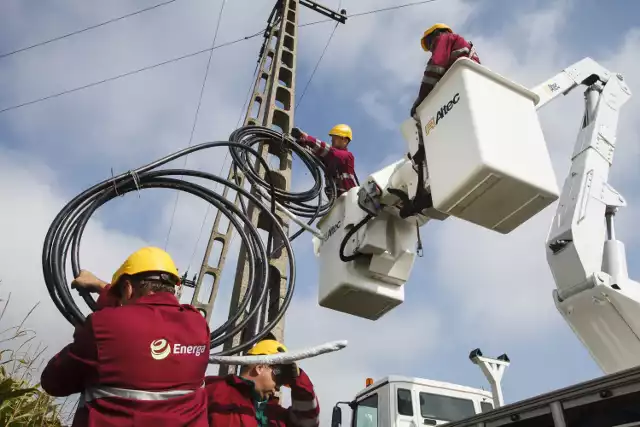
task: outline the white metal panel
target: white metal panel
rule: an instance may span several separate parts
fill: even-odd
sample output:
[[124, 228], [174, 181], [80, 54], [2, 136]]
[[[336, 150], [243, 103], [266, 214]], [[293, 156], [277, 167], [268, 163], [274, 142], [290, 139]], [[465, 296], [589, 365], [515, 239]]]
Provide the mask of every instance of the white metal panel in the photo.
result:
[[[576, 294], [562, 302], [555, 298], [556, 306], [574, 332], [590, 352], [594, 359], [605, 373], [612, 373], [640, 365], [640, 283], [629, 280], [620, 284], [620, 291], [605, 285], [607, 280], [603, 280], [595, 287]], [[599, 274], [605, 279], [605, 275]]]
[[316, 245], [319, 258], [319, 275], [318, 298], [320, 306], [371, 320], [376, 320], [404, 301], [404, 284], [409, 277], [414, 264], [417, 236], [414, 228], [406, 222], [385, 212], [368, 222], [360, 231], [350, 238], [344, 252], [347, 256], [359, 249], [372, 255], [370, 259], [358, 259], [344, 263], [339, 256], [340, 246], [349, 229], [360, 221], [366, 214], [357, 205], [357, 186], [338, 199], [336, 204], [319, 224], [320, 231], [328, 237], [322, 243]]
[[[417, 110], [421, 121], [434, 209], [502, 233], [508, 233], [529, 219], [558, 198], [559, 190], [535, 107], [538, 97], [534, 93], [467, 59], [457, 60], [433, 91]], [[410, 137], [407, 126], [403, 133]]]
[[466, 395], [473, 394], [491, 399], [492, 395], [490, 391], [457, 384], [434, 380], [416, 377], [411, 377], [396, 375], [390, 375], [380, 380], [380, 382], [386, 381], [393, 382], [405, 382], [415, 384], [416, 386], [425, 387], [434, 390], [446, 390], [453, 393], [462, 393], [459, 395]]

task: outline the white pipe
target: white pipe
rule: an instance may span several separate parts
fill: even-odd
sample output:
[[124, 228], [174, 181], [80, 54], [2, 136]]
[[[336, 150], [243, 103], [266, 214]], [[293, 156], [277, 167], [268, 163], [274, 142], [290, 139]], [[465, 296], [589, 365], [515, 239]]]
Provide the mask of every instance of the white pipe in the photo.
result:
[[251, 365], [262, 364], [266, 365], [289, 364], [301, 360], [317, 356], [323, 354], [340, 350], [346, 347], [348, 342], [344, 340], [325, 343], [321, 345], [300, 350], [286, 352], [270, 355], [242, 356], [210, 356], [209, 363], [213, 364], [244, 365]]

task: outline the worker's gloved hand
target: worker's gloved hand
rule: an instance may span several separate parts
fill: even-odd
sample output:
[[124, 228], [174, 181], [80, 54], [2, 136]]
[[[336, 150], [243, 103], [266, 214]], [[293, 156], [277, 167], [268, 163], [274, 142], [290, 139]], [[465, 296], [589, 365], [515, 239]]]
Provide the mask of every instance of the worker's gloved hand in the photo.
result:
[[298, 139], [302, 136], [302, 132], [299, 128], [295, 127], [291, 129], [291, 136], [296, 139]]
[[72, 281], [71, 286], [72, 289], [83, 289], [90, 292], [97, 293], [101, 292], [103, 288], [107, 286], [107, 283], [103, 282], [92, 273], [86, 270], [81, 270], [79, 275]]
[[292, 127], [291, 135], [294, 139], [299, 140], [303, 139], [307, 137], [307, 134], [300, 129], [296, 127], [294, 127], [293, 129]]
[[275, 376], [275, 380], [276, 384], [280, 386], [282, 385], [286, 386], [290, 386], [295, 380], [299, 376], [300, 372], [298, 365], [295, 363], [284, 365], [277, 365], [273, 368]]

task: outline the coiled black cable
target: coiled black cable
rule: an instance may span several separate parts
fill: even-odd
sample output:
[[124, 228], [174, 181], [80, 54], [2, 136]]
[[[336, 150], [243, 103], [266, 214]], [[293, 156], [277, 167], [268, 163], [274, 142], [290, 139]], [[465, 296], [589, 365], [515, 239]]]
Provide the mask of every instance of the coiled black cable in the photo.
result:
[[[288, 148], [300, 158], [311, 174], [314, 184], [311, 189], [300, 192], [292, 192], [277, 188], [275, 190], [276, 199], [280, 204], [298, 217], [310, 219], [307, 224], [312, 224], [316, 219], [325, 215], [331, 208], [335, 202], [337, 192], [334, 180], [326, 175], [326, 169], [323, 163], [308, 151], [299, 145], [291, 142], [288, 137], [274, 130], [259, 126], [246, 126], [233, 131], [229, 140], [241, 143], [242, 147], [233, 146], [229, 148], [233, 161], [234, 167], [240, 168], [248, 180], [253, 184], [263, 188], [269, 185], [260, 175], [254, 164], [247, 156], [250, 151], [244, 147], [253, 147], [263, 143], [273, 144], [281, 141], [279, 149]], [[322, 204], [322, 191], [324, 186], [328, 187], [329, 198]], [[291, 242], [305, 231], [301, 229], [290, 238]], [[309, 203], [317, 199], [316, 203]]]
[[350, 255], [345, 255], [344, 251], [349, 240], [356, 232], [370, 221], [374, 216], [368, 213], [363, 219], [354, 226], [350, 228], [346, 234], [341, 242], [339, 249], [339, 256], [342, 262], [349, 262], [361, 257], [366, 257], [366, 255], [361, 253], [357, 251]]
[[[45, 238], [42, 255], [43, 273], [48, 292], [57, 308], [70, 323], [77, 325], [84, 323], [85, 317], [73, 300], [67, 280], [66, 261], [69, 255], [74, 278], [81, 272], [79, 250], [84, 230], [92, 214], [105, 203], [129, 192], [152, 188], [174, 189], [187, 192], [210, 203], [227, 217], [239, 236], [246, 249], [249, 273], [247, 290], [235, 313], [231, 313], [227, 321], [211, 332], [211, 348], [217, 347], [244, 329], [247, 324], [256, 318], [267, 297], [269, 278], [269, 259], [267, 246], [271, 246], [272, 239], [277, 240], [288, 255], [287, 291], [284, 300], [274, 317], [269, 322], [258, 327], [257, 333], [249, 340], [216, 355], [232, 355], [248, 349], [270, 332], [285, 314], [293, 295], [296, 271], [294, 254], [291, 245], [291, 240], [301, 234], [302, 229], [290, 238], [276, 216], [276, 201], [298, 215], [309, 218], [311, 223], [330, 209], [335, 198], [321, 205], [321, 194], [323, 181], [335, 189], [335, 183], [320, 172], [326, 172], [322, 163], [308, 152], [293, 142], [289, 137], [267, 128], [259, 126], [247, 126], [238, 129], [231, 134], [230, 141], [208, 142], [186, 148], [134, 170], [103, 181], [81, 193], [69, 202], [54, 219]], [[238, 184], [206, 172], [184, 169], [157, 169], [162, 165], [194, 152], [216, 147], [228, 147], [233, 157], [235, 168], [240, 168], [250, 182], [263, 188], [269, 195], [269, 206]], [[300, 157], [311, 173], [315, 182], [311, 190], [298, 193], [290, 193], [274, 186], [269, 166], [253, 146], [261, 143], [276, 144], [280, 150], [292, 150]], [[266, 247], [257, 230], [252, 224], [249, 216], [222, 195], [196, 183], [175, 178], [177, 176], [187, 176], [209, 180], [229, 187], [268, 215], [272, 230]], [[87, 291], [80, 290], [81, 295], [92, 311], [97, 310], [97, 304]], [[263, 180], [251, 163], [248, 152], [256, 158], [259, 165], [267, 171]], [[232, 326], [247, 308], [252, 296], [258, 300], [252, 302], [249, 312], [238, 325]], [[319, 202], [315, 207], [309, 202], [317, 197]]]

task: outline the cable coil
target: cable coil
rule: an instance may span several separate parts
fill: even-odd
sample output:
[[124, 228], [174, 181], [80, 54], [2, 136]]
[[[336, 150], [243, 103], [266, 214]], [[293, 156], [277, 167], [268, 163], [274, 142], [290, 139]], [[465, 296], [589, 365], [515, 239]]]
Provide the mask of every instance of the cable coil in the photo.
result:
[[[230, 315], [227, 321], [211, 332], [211, 349], [215, 348], [233, 337], [259, 316], [259, 311], [266, 302], [269, 279], [269, 255], [273, 241], [278, 241], [288, 256], [287, 291], [283, 302], [272, 319], [259, 325], [251, 339], [226, 350], [211, 355], [224, 356], [239, 353], [249, 348], [269, 333], [285, 314], [293, 296], [296, 268], [291, 242], [302, 233], [303, 228], [289, 238], [276, 215], [276, 201], [298, 216], [309, 219], [309, 224], [329, 211], [335, 201], [336, 188], [320, 160], [298, 145], [288, 136], [262, 126], [246, 126], [233, 131], [228, 141], [208, 142], [186, 148], [136, 169], [105, 180], [84, 191], [69, 202], [54, 219], [45, 238], [42, 255], [43, 273], [48, 292], [57, 308], [73, 326], [82, 324], [86, 319], [72, 298], [66, 274], [66, 259], [70, 257], [73, 276], [77, 277], [80, 272], [80, 244], [86, 225], [95, 211], [110, 200], [130, 192], [153, 188], [173, 189], [189, 193], [212, 204], [226, 216], [240, 237], [245, 248], [249, 267], [247, 289], [236, 311]], [[253, 186], [269, 198], [264, 202], [243, 188], [238, 177], [234, 182], [206, 172], [186, 169], [157, 169], [163, 165], [194, 152], [217, 147], [229, 147], [235, 170], [239, 169]], [[296, 152], [311, 174], [315, 184], [309, 191], [289, 192], [274, 185], [270, 168], [254, 147], [262, 144], [277, 145], [278, 150]], [[244, 199], [263, 212], [270, 219], [271, 231], [266, 246], [248, 215]], [[241, 196], [242, 209], [217, 192], [196, 183], [176, 178], [178, 176], [200, 178], [227, 186]], [[86, 290], [78, 291], [93, 312], [98, 308], [95, 300]], [[322, 184], [329, 187], [329, 200], [322, 204]], [[239, 324], [233, 325], [247, 309], [251, 300], [254, 296], [249, 312]], [[261, 178], [256, 167], [266, 170], [265, 179]], [[249, 152], [257, 161], [249, 159]], [[317, 198], [315, 206], [309, 202]]]

